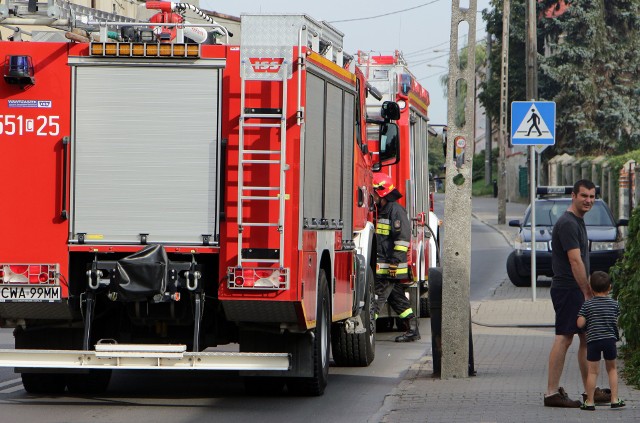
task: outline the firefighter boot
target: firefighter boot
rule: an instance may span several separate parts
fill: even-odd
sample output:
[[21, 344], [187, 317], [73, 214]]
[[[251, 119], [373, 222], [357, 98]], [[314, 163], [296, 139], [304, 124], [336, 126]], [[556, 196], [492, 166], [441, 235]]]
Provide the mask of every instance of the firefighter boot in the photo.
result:
[[403, 334], [395, 338], [395, 342], [412, 342], [420, 339], [421, 337], [418, 328], [418, 318], [414, 316], [405, 320], [409, 327], [407, 331]]

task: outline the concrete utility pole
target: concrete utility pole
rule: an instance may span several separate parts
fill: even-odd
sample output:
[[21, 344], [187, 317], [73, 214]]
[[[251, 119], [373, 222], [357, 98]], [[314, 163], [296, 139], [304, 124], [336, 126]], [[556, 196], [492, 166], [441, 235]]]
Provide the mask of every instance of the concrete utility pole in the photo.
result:
[[[448, 96], [448, 136], [446, 160], [446, 189], [444, 219], [445, 233], [443, 254], [442, 319], [442, 346], [441, 379], [469, 377], [470, 323], [469, 302], [470, 284], [471, 220], [471, 206], [472, 160], [474, 141], [474, 131], [476, 22], [477, 0], [469, 0], [469, 9], [459, 8], [459, 1], [452, 1]], [[464, 69], [460, 68], [458, 45], [459, 24], [464, 21], [468, 24], [467, 63]], [[465, 123], [463, 127], [457, 126], [455, 117], [458, 103], [456, 97], [462, 95], [461, 83], [466, 83], [465, 114]]]
[[[491, 119], [488, 114], [486, 114], [485, 123], [485, 185], [489, 185], [492, 184], [492, 128]], [[492, 73], [491, 70], [491, 59], [492, 39], [491, 34], [487, 33], [486, 54], [486, 67], [487, 65], [486, 81], [490, 81]]]
[[506, 224], [506, 167], [505, 163], [506, 159], [506, 151], [508, 139], [508, 111], [509, 107], [508, 96], [508, 71], [510, 19], [510, 0], [504, 0], [503, 13], [503, 27], [502, 42], [501, 65], [501, 86], [500, 109], [500, 130], [498, 170], [498, 224]]

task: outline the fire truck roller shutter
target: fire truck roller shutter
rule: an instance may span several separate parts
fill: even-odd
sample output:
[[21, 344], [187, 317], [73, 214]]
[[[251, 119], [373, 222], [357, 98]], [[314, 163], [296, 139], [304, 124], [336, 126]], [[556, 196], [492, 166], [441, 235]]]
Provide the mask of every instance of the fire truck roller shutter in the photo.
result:
[[311, 73], [307, 73], [307, 96], [304, 162], [304, 199], [303, 218], [310, 223], [317, 222], [322, 228], [322, 222], [326, 222], [328, 228], [339, 228], [342, 223], [343, 239], [348, 240], [353, 238], [353, 225], [352, 220], [353, 206], [353, 138], [354, 94]]
[[427, 120], [420, 115], [414, 114], [413, 121], [414, 122], [411, 126], [412, 134], [412, 141], [414, 144], [414, 155], [413, 160], [415, 171], [413, 177], [416, 183], [415, 187], [416, 191], [415, 202], [416, 208], [415, 213], [428, 213], [429, 209], [429, 179], [427, 133]]
[[78, 240], [78, 234], [85, 233], [87, 242], [140, 243], [140, 234], [147, 233], [149, 242], [202, 244], [204, 233], [215, 239], [218, 230], [217, 213], [219, 205], [218, 165], [220, 129], [219, 120], [220, 65], [184, 67], [174, 63], [171, 67], [133, 66], [76, 66], [74, 74], [74, 112], [75, 130], [72, 141], [74, 165], [72, 169], [72, 224], [74, 239]]
[[342, 125], [343, 121], [342, 116], [343, 109], [342, 90], [329, 82], [326, 86], [326, 102], [325, 125], [326, 130], [325, 139], [325, 167], [324, 171], [325, 195], [323, 207], [323, 216], [329, 223], [331, 227], [336, 227], [341, 218], [342, 186], [343, 182], [342, 177]]
[[353, 198], [354, 158], [354, 142], [355, 130], [354, 126], [355, 118], [355, 94], [344, 91], [343, 105], [344, 109], [343, 114], [343, 173], [342, 182], [343, 186], [342, 199], [342, 217], [344, 224], [342, 236], [343, 240], [353, 240], [353, 213], [354, 202]]
[[325, 82], [320, 78], [308, 72], [307, 77], [307, 94], [304, 153], [304, 194], [303, 217], [311, 224], [315, 219], [319, 224], [322, 218], [323, 176], [324, 141], [324, 130], [323, 126], [325, 107]]

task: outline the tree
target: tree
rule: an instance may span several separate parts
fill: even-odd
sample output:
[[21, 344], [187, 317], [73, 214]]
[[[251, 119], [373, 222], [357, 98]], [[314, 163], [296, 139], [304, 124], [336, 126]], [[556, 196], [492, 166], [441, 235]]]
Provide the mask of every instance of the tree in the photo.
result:
[[[551, 100], [556, 102], [556, 145], [549, 153], [554, 154], [563, 153], [587, 155], [621, 153], [637, 146], [640, 142], [640, 86], [638, 75], [640, 60], [638, 56], [640, 21], [640, 0], [619, 0], [567, 1], [568, 7], [559, 14], [544, 13], [559, 6], [559, 0], [542, 0], [537, 3], [539, 20], [538, 25], [539, 100]], [[525, 100], [525, 0], [512, 0], [512, 14], [509, 57], [509, 101]], [[481, 84], [482, 92], [479, 97], [489, 116], [497, 122], [499, 118], [500, 90], [500, 62], [503, 0], [492, 0], [493, 10], [483, 13], [489, 32], [496, 40], [492, 53], [493, 79]]]
[[[495, 122], [499, 122], [500, 114], [501, 79], [502, 38], [503, 26], [503, 0], [491, 0], [492, 9], [482, 11], [483, 18], [487, 25], [487, 36], [492, 36], [494, 40], [490, 57], [490, 65], [493, 71], [491, 80], [486, 79], [479, 85], [480, 91], [478, 97], [488, 116]], [[526, 36], [524, 19], [525, 15], [525, 0], [511, 0], [511, 13], [509, 55], [508, 101], [526, 100], [526, 82], [525, 66], [526, 62], [525, 49]], [[510, 121], [510, 110], [508, 110], [508, 121]]]
[[[569, 153], [598, 154], [622, 153], [640, 140], [637, 97], [634, 93], [638, 86], [636, 80], [638, 65], [637, 55], [639, 19], [638, 15], [640, 0], [599, 0], [587, 2], [572, 2], [565, 13], [557, 17], [542, 19], [539, 24], [539, 31], [547, 41], [551, 54], [541, 60], [541, 80], [548, 80], [548, 86], [557, 87], [555, 91], [549, 90], [545, 92], [546, 97], [556, 101], [558, 113], [556, 138], [563, 142], [557, 146], [560, 151]], [[546, 0], [542, 6], [550, 6], [556, 2]]]

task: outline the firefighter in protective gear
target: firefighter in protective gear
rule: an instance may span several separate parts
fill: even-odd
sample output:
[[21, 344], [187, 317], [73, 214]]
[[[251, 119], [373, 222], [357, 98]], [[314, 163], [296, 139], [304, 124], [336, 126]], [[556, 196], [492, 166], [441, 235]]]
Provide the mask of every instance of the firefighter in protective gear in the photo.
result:
[[418, 327], [418, 321], [405, 294], [404, 285], [410, 283], [409, 269], [407, 260], [411, 229], [406, 210], [396, 201], [403, 196], [395, 187], [392, 180], [388, 175], [381, 173], [375, 173], [373, 178], [374, 198], [378, 207], [376, 227], [377, 251], [377, 258], [375, 292], [377, 296], [375, 307], [375, 313], [376, 319], [381, 308], [387, 302], [403, 321], [406, 332], [395, 339], [396, 342], [410, 342], [420, 339]]

